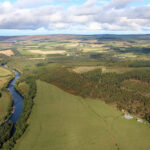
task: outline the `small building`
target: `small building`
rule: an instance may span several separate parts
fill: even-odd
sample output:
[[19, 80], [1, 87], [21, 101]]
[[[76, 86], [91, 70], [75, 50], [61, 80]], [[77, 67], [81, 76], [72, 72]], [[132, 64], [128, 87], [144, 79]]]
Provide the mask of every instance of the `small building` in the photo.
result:
[[143, 121], [141, 118], [137, 118], [137, 121], [142, 123]]
[[125, 114], [124, 117], [126, 119], [133, 119], [133, 116], [129, 114]]

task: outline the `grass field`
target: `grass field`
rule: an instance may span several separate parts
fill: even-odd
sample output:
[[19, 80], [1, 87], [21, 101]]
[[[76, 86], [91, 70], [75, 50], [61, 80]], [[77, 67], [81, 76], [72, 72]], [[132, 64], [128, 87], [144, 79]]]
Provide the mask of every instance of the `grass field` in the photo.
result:
[[4, 118], [7, 114], [8, 110], [10, 106], [11, 101], [10, 96], [8, 92], [1, 91], [2, 88], [7, 85], [7, 84], [11, 78], [10, 76], [13, 74], [8, 70], [4, 68], [0, 67], [0, 93], [2, 93], [2, 97], [0, 99], [0, 124], [1, 124], [3, 120], [4, 122]]
[[127, 120], [122, 117], [120, 112], [107, 105], [100, 101], [85, 99], [72, 95], [63, 91], [52, 85], [45, 83], [41, 81], [37, 81], [37, 94], [35, 99], [35, 103], [29, 122], [29, 127], [25, 133], [18, 142], [14, 149], [15, 150], [79, 150], [116, 150], [148, 150], [150, 147], [150, 133], [149, 126], [141, 123], [138, 123], [135, 119], [131, 120]]
[[10, 77], [12, 74], [12, 72], [5, 68], [0, 67], [0, 90], [5, 86], [10, 79]]
[[4, 121], [4, 117], [7, 115], [9, 107], [10, 107], [11, 100], [10, 95], [6, 92], [2, 92], [2, 97], [0, 99], [0, 124]]
[[0, 77], [2, 77], [6, 76], [11, 75], [11, 72], [7, 69], [0, 67]]
[[113, 72], [120, 74], [118, 73], [123, 73], [133, 70], [133, 68], [125, 67], [112, 67], [98, 66], [77, 66], [79, 67], [74, 67], [72, 70], [77, 73], [82, 73], [90, 71], [97, 69], [101, 69], [102, 71], [102, 73], [106, 73]]

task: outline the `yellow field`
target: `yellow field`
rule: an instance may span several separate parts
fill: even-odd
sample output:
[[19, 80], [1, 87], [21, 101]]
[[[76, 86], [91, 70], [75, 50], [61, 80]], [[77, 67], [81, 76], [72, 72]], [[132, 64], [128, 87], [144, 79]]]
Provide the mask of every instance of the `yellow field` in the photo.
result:
[[33, 53], [46, 55], [49, 54], [63, 54], [67, 51], [62, 50], [52, 51], [48, 51], [34, 50], [29, 50], [29, 52]]
[[81, 67], [77, 67], [73, 68], [73, 71], [77, 73], [82, 73], [94, 70], [102, 67], [100, 66], [79, 66]]
[[9, 82], [7, 81], [10, 80], [10, 77], [0, 77], [0, 91], [4, 86], [5, 85]]
[[0, 51], [0, 54], [3, 54], [7, 56], [11, 56], [14, 55], [13, 51], [11, 50], [2, 50], [4, 51]]
[[11, 72], [7, 69], [0, 67], [0, 77], [3, 77], [11, 75]]
[[124, 67], [119, 68], [115, 67], [111, 67], [99, 66], [79, 66], [81, 67], [76, 67], [72, 69], [74, 72], [78, 73], [82, 73], [90, 71], [97, 69], [101, 69], [102, 71], [102, 73], [114, 72], [117, 73], [122, 73], [132, 70], [132, 68]]

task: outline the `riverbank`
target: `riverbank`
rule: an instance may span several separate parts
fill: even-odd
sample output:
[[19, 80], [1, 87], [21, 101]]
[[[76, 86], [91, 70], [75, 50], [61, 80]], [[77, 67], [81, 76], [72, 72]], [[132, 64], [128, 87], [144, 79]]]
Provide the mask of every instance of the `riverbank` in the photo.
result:
[[[23, 104], [24, 100], [22, 96], [16, 91], [15, 86], [16, 81], [20, 78], [21, 74], [15, 70], [11, 69], [11, 71], [5, 68], [5, 65], [2, 65], [2, 67], [10, 72], [14, 72], [11, 77], [10, 80], [4, 84], [3, 91], [8, 92], [9, 90], [8, 96], [9, 94], [11, 98], [11, 102], [9, 107], [8, 112], [3, 121], [2, 125], [0, 127], [0, 148], [2, 147], [5, 142], [11, 138], [15, 134], [16, 128], [15, 126], [17, 122], [20, 118], [22, 111]], [[7, 128], [7, 133], [6, 131]], [[7, 85], [5, 84], [7, 83]]]
[[0, 66], [0, 124], [4, 123], [10, 116], [12, 112], [12, 107], [13, 101], [11, 97], [11, 95], [8, 90], [7, 88], [9, 84], [12, 80], [14, 78], [14, 74], [8, 69], [3, 67], [5, 66], [3, 64], [1, 68]]
[[[27, 76], [25, 79], [29, 87], [29, 91], [27, 93], [23, 93], [22, 90], [16, 89], [14, 85], [15, 85], [16, 81], [20, 78], [20, 73], [14, 70], [14, 71], [16, 75], [15, 79], [9, 84], [9, 90], [12, 94], [14, 101], [15, 110], [13, 114], [10, 118], [9, 120], [15, 124], [15, 132], [13, 131], [12, 137], [4, 144], [3, 148], [5, 149], [9, 149], [9, 150], [13, 148], [17, 140], [23, 135], [25, 131], [28, 126], [28, 125], [27, 121], [31, 113], [33, 105], [33, 99], [36, 93], [36, 86], [35, 79], [31, 77]], [[20, 79], [18, 83], [21, 83], [22, 81], [22, 79]], [[24, 95], [24, 97], [20, 96], [23, 95]], [[24, 99], [24, 104], [23, 102]]]

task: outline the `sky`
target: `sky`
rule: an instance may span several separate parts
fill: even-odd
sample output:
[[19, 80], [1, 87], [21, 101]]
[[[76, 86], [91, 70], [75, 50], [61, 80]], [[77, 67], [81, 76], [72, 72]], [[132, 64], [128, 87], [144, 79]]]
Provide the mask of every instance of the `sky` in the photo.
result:
[[87, 35], [96, 34], [150, 34], [150, 0], [0, 0], [0, 35], [4, 36], [21, 35], [31, 35], [54, 34], [83, 34]]

